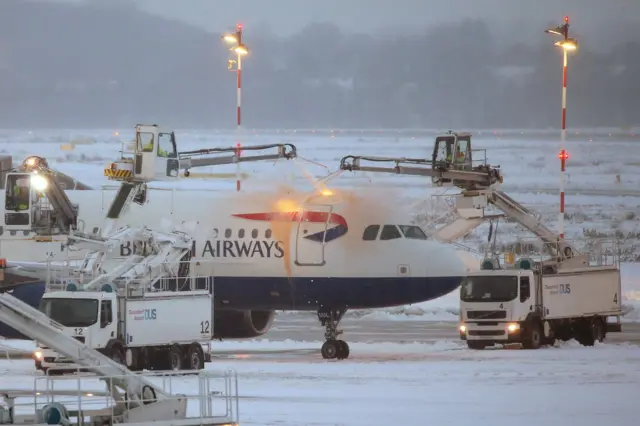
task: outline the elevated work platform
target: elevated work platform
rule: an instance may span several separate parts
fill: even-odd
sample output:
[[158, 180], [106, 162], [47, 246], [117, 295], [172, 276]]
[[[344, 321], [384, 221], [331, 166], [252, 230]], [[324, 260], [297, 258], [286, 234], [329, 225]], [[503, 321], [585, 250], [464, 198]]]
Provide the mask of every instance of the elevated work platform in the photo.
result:
[[72, 177], [50, 167], [47, 162], [43, 157], [35, 156], [29, 156], [16, 168], [13, 167], [13, 157], [10, 155], [0, 155], [0, 189], [6, 189], [6, 174], [11, 171], [15, 170], [20, 171], [30, 171], [33, 166], [37, 164], [43, 164], [51, 172], [60, 187], [67, 190], [89, 190], [93, 189], [92, 187], [83, 183]]
[[[572, 263], [584, 262], [583, 256], [569, 242], [564, 240], [556, 233], [541, 223], [539, 216], [516, 201], [498, 188], [503, 181], [503, 177], [498, 167], [489, 165], [485, 162], [475, 166], [472, 155], [474, 151], [471, 147], [471, 134], [450, 132], [436, 138], [431, 161], [426, 159], [398, 157], [348, 156], [341, 159], [340, 170], [380, 173], [390, 173], [411, 176], [431, 177], [433, 183], [439, 186], [455, 186], [463, 190], [455, 198], [455, 210], [458, 217], [432, 234], [437, 238], [446, 242], [452, 242], [476, 228], [486, 220], [495, 218], [496, 214], [486, 215], [485, 208], [489, 205], [493, 205], [507, 217], [515, 221], [535, 235], [550, 248], [555, 247], [554, 262], [564, 262], [570, 259]], [[368, 161], [376, 164], [393, 162], [394, 166], [363, 165], [362, 161]]]
[[10, 231], [20, 230], [48, 236], [66, 234], [77, 228], [78, 206], [71, 202], [65, 192], [65, 187], [57, 172], [49, 168], [46, 160], [40, 157], [33, 156], [26, 159], [21, 166], [11, 171], [6, 174], [5, 209], [4, 227]]

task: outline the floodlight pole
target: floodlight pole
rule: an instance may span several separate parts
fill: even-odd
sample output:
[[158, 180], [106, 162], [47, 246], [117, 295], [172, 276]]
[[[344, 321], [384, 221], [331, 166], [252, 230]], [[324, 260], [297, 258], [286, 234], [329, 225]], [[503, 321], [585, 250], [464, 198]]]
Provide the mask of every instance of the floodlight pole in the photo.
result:
[[[235, 51], [237, 60], [235, 60], [236, 66], [233, 70], [233, 60], [229, 60], [228, 70], [236, 72], [237, 82], [236, 92], [237, 104], [236, 113], [237, 123], [236, 132], [237, 136], [236, 153], [237, 157], [241, 157], [241, 132], [242, 128], [241, 117], [242, 81], [242, 56], [248, 53], [246, 46], [242, 42], [243, 24], [237, 24], [235, 33], [227, 33], [221, 37], [228, 43], [235, 46], [230, 49]], [[241, 184], [240, 162], [236, 163], [236, 190], [240, 192]]]
[[560, 46], [563, 51], [563, 65], [562, 88], [561, 133], [560, 152], [558, 156], [560, 160], [560, 205], [558, 231], [560, 239], [564, 239], [565, 194], [565, 185], [566, 161], [568, 158], [568, 154], [565, 148], [566, 140], [566, 120], [567, 98], [567, 81], [568, 59], [568, 50], [575, 50], [577, 47], [577, 40], [569, 38], [568, 34], [569, 24], [569, 17], [565, 15], [563, 24], [555, 28], [548, 29], [544, 32], [564, 37], [562, 41], [555, 43], [555, 45]]

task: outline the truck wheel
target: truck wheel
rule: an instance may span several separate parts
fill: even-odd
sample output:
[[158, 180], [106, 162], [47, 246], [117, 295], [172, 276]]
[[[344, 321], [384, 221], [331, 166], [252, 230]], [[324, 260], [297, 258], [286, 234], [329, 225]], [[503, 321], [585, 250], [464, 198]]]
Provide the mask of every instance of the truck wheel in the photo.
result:
[[138, 350], [134, 348], [127, 348], [125, 351], [125, 364], [129, 370], [133, 371], [137, 371], [141, 370], [140, 365], [140, 354]]
[[486, 346], [485, 344], [480, 342], [472, 341], [467, 340], [467, 345], [469, 349], [478, 350], [483, 350], [487, 347]]
[[587, 320], [582, 320], [577, 328], [576, 326], [576, 339], [581, 345], [586, 346], [593, 346], [595, 342], [595, 331], [594, 329], [595, 323]]
[[170, 350], [168, 355], [169, 357], [169, 368], [174, 371], [183, 370], [184, 361], [185, 355], [184, 357], [184, 352], [179, 345], [173, 345]]
[[200, 344], [196, 343], [192, 343], [189, 347], [187, 353], [187, 363], [186, 368], [190, 370], [199, 370], [204, 369], [204, 363], [205, 363], [203, 350]]
[[109, 357], [114, 361], [122, 365], [125, 365], [125, 360], [124, 347], [119, 341], [115, 341], [108, 346], [107, 353]]
[[605, 338], [606, 328], [603, 322], [600, 318], [598, 318], [593, 321], [592, 330], [594, 341], [603, 342]]
[[541, 346], [543, 337], [542, 328], [538, 322], [533, 322], [526, 328], [529, 329], [525, 332], [525, 336], [523, 340], [522, 345], [524, 349], [537, 349]]

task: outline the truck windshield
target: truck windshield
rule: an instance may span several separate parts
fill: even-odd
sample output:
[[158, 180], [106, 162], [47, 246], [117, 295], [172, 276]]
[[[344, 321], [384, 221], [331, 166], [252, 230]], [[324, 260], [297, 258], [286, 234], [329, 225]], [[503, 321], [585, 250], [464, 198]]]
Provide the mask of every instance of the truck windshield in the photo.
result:
[[55, 321], [66, 327], [87, 327], [97, 322], [98, 314], [98, 301], [94, 299], [60, 298], [43, 298], [40, 303], [39, 310]]
[[518, 294], [518, 276], [469, 276], [462, 283], [460, 296], [462, 301], [471, 302], [505, 302], [510, 301], [516, 298]]

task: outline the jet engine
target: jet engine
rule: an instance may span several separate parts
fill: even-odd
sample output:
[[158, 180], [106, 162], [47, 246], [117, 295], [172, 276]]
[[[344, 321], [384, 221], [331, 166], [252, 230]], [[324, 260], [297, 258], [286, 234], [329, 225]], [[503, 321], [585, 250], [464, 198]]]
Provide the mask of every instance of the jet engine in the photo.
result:
[[219, 339], [242, 338], [250, 338], [260, 336], [266, 333], [272, 326], [275, 315], [274, 311], [247, 310], [243, 311], [229, 310], [217, 310], [214, 315], [214, 337]]

